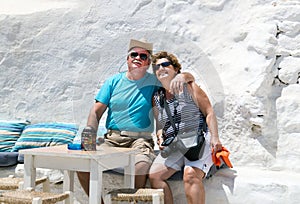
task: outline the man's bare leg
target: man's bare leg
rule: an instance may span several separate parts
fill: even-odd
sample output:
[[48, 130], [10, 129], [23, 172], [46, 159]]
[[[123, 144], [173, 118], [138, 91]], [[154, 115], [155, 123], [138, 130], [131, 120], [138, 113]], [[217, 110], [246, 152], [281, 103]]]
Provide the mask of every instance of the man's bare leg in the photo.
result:
[[144, 188], [146, 186], [147, 178], [148, 173], [150, 168], [150, 164], [146, 162], [138, 162], [135, 166], [135, 188]]

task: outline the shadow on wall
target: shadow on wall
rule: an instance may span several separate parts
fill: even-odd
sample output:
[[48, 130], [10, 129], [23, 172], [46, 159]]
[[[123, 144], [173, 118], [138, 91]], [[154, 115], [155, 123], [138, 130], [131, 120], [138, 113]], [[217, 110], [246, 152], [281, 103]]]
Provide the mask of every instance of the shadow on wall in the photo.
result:
[[[228, 195], [229, 193], [232, 194], [234, 193], [236, 173], [237, 173], [234, 169], [225, 168], [218, 170], [212, 177], [204, 179], [203, 184], [204, 182], [205, 192], [206, 204], [218, 204], [220, 203], [225, 204], [229, 204]], [[173, 194], [174, 202], [176, 204], [180, 204], [187, 203], [184, 188], [182, 175], [182, 171], [178, 172], [169, 179], [168, 178], [168, 183], [170, 186]]]
[[228, 196], [227, 195], [228, 193], [233, 194], [235, 189], [235, 179], [237, 175], [236, 174], [236, 170], [232, 169], [220, 169], [215, 175], [210, 178], [205, 180], [204, 183], [206, 194], [206, 203], [209, 204], [217, 204], [215, 203], [229, 204]]

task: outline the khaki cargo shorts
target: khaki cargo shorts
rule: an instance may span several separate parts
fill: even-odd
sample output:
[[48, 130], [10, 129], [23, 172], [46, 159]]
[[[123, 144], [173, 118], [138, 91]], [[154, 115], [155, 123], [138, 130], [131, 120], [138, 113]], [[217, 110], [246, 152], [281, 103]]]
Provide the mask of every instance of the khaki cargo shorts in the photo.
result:
[[153, 138], [149, 139], [149, 137], [143, 137], [142, 135], [138, 136], [132, 136], [124, 135], [119, 131], [107, 131], [109, 132], [104, 135], [105, 141], [102, 145], [112, 147], [113, 147], [134, 148], [140, 150], [140, 151], [136, 153], [135, 162], [136, 163], [142, 162], [146, 162], [150, 164], [151, 165], [156, 156], [154, 153], [154, 143]]

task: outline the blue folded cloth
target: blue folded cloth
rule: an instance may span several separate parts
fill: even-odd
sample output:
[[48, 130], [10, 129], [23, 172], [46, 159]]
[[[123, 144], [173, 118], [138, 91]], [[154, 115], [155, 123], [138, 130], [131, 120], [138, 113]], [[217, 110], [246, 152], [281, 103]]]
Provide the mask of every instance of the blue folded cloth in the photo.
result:
[[81, 144], [79, 143], [69, 143], [68, 145], [68, 149], [71, 150], [81, 150], [82, 148], [81, 149]]

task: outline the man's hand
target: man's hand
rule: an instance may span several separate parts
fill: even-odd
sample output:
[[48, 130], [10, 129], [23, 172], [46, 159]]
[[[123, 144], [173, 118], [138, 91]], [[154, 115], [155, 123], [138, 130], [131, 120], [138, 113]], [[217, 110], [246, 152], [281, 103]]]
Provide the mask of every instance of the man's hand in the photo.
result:
[[169, 91], [173, 94], [178, 94], [183, 91], [184, 84], [187, 83], [194, 82], [195, 80], [194, 76], [191, 74], [187, 72], [183, 72], [178, 74], [177, 74], [173, 80], [171, 81], [170, 85], [170, 89]]
[[186, 83], [185, 79], [182, 74], [177, 74], [173, 80], [172, 78], [172, 81], [170, 83], [170, 92], [173, 94], [178, 94], [183, 91], [184, 84]]

